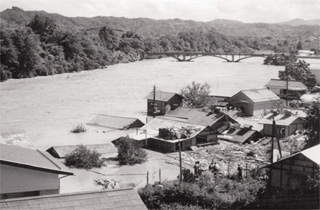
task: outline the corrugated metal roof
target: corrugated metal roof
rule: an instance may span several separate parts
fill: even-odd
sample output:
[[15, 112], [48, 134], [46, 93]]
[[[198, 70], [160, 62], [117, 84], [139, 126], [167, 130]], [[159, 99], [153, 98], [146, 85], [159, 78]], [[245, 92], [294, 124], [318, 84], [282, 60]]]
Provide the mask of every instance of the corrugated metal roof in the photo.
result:
[[17, 167], [30, 167], [35, 169], [36, 170], [44, 170], [49, 171], [53, 173], [64, 174], [72, 175], [73, 173], [67, 171], [64, 166], [56, 161], [46, 152], [42, 152], [38, 150], [35, 150], [12, 145], [0, 144], [0, 159], [2, 163], [8, 164], [12, 164], [17, 165]]
[[267, 101], [280, 100], [280, 98], [270, 90], [265, 88], [266, 89], [258, 89], [244, 90], [240, 91], [245, 94], [248, 97], [254, 102], [260, 102]]
[[[75, 150], [79, 145], [68, 145], [66, 146], [56, 146], [50, 147], [50, 148], [46, 150], [54, 156], [57, 155], [59, 156], [56, 158], [64, 158], [66, 155], [67, 154]], [[117, 153], [118, 151], [114, 144], [111, 143], [107, 144], [101, 144], [87, 145], [83, 145], [90, 150], [93, 150], [101, 154]], [[52, 150], [54, 150], [53, 154], [52, 151]], [[54, 154], [55, 153], [57, 154]]]
[[119, 189], [115, 190], [104, 190], [85, 192], [81, 192], [65, 194], [53, 195], [39, 196], [16, 199], [0, 200], [0, 209], [5, 210], [9, 210], [13, 209], [20, 210], [28, 209], [39, 210], [44, 210], [42, 209], [50, 210], [54, 209], [56, 210], [79, 209], [95, 210], [99, 209], [118, 210], [147, 210], [146, 206], [145, 206], [140, 197], [136, 191], [132, 189]]
[[[155, 100], [160, 101], [169, 101], [173, 96], [178, 95], [177, 93], [167, 92], [160, 91], [156, 91], [155, 98]], [[147, 97], [147, 99], [153, 100], [154, 96], [153, 92], [151, 92]]]
[[[301, 119], [298, 116], [292, 115], [279, 114], [269, 113], [263, 119], [258, 122], [261, 124], [267, 124], [272, 125], [273, 123], [273, 118], [276, 122], [276, 125], [288, 126], [290, 125], [297, 120]], [[302, 123], [302, 120], [301, 121]]]
[[127, 129], [137, 127], [141, 127], [145, 124], [136, 118], [132, 118], [116, 116], [106, 115], [102, 114], [98, 114], [96, 117], [91, 120], [88, 124], [91, 125], [96, 125], [110, 128], [121, 129]]
[[[265, 87], [272, 88], [286, 89], [287, 85], [287, 81], [283, 80], [275, 79], [271, 79], [265, 86]], [[302, 82], [296, 81], [288, 81], [288, 88], [289, 90], [302, 91], [307, 90], [307, 88]]]
[[[273, 101], [280, 100], [280, 98], [270, 90], [266, 88], [262, 88], [264, 89], [258, 89], [242, 90], [233, 96], [229, 99], [230, 102], [234, 102], [239, 95], [242, 94], [246, 95], [251, 101], [251, 102], [260, 102]], [[243, 102], [247, 102], [249, 103], [250, 101], [240, 101]]]

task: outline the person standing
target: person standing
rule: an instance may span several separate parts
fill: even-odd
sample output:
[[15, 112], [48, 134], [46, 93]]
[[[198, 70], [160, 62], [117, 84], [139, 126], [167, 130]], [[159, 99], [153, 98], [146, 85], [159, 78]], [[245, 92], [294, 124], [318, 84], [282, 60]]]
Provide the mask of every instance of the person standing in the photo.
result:
[[238, 164], [238, 180], [242, 180], [242, 168], [240, 164]]
[[200, 162], [198, 161], [196, 161], [194, 167], [194, 174], [196, 178], [199, 174], [200, 164]]

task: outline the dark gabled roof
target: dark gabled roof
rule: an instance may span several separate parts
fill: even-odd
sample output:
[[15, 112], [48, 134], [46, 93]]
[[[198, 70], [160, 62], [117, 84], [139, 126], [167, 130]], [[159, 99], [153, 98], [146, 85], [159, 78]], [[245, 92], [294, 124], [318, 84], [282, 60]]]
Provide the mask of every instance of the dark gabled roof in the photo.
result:
[[[270, 90], [266, 88], [261, 88], [263, 89], [258, 89], [242, 90], [230, 98], [229, 101], [231, 102], [235, 101], [240, 94], [243, 94], [247, 96], [247, 98], [249, 98], [251, 102], [262, 102], [271, 101], [280, 100], [280, 98]], [[248, 101], [243, 101], [246, 102], [250, 102]]]
[[[265, 85], [265, 87], [272, 88], [277, 88], [286, 89], [287, 85], [287, 81], [286, 80], [272, 79]], [[288, 81], [288, 89], [291, 90], [299, 91], [303, 91], [308, 89], [302, 82], [296, 81]]]
[[0, 144], [0, 160], [1, 164], [5, 164], [23, 168], [25, 168], [59, 174], [73, 175], [73, 173], [66, 170], [64, 166], [56, 161], [46, 152], [42, 152], [38, 150], [30, 149], [12, 145]]
[[205, 112], [194, 108], [179, 107], [174, 110], [168, 112], [165, 116], [166, 117], [176, 118], [181, 119], [185, 119], [185, 122], [206, 126], [211, 126], [213, 125], [223, 117], [224, 115], [223, 113], [219, 114]]
[[[156, 91], [155, 98], [155, 100], [160, 101], [169, 101], [170, 99], [176, 95], [180, 96], [182, 99], [182, 96], [178, 95], [180, 94], [170, 92]], [[154, 96], [153, 92], [151, 92], [147, 97], [147, 99], [153, 100]]]
[[[57, 158], [64, 158], [66, 155], [67, 154], [75, 150], [79, 145], [68, 145], [64, 146], [56, 146], [50, 147], [50, 148], [46, 150], [53, 156]], [[111, 143], [107, 143], [109, 144], [101, 144], [85, 145], [85, 147], [89, 149], [97, 152], [101, 154], [105, 154], [116, 153], [118, 152], [117, 148]]]
[[132, 128], [141, 127], [145, 124], [139, 120], [140, 119], [134, 118], [125, 117], [106, 115], [102, 114], [98, 114], [96, 117], [91, 120], [88, 124], [91, 125], [96, 125], [110, 128], [119, 129], [128, 129]]
[[105, 190], [73, 193], [53, 195], [39, 196], [14, 199], [0, 200], [0, 210], [10, 210], [14, 209], [19, 210], [29, 209], [38, 210], [44, 210], [42, 209], [51, 210], [83, 209], [92, 210], [102, 209], [115, 210], [147, 210], [146, 206], [145, 206], [140, 197], [136, 191], [132, 189], [119, 189], [115, 190]]

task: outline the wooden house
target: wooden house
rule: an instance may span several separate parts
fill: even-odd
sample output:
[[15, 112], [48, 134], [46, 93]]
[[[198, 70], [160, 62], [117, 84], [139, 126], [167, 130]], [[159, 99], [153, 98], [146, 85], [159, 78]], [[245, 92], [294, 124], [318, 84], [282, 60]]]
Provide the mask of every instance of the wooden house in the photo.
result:
[[139, 128], [143, 126], [144, 124], [143, 122], [136, 118], [132, 118], [119, 116], [105, 115], [103, 114], [99, 114], [93, 118], [88, 124], [89, 125], [98, 126], [115, 129], [123, 130]]
[[263, 134], [266, 136], [272, 136], [272, 133], [273, 119], [275, 120], [278, 133], [279, 138], [284, 138], [294, 134], [295, 131], [303, 129], [304, 125], [304, 120], [298, 116], [293, 115], [289, 113], [285, 114], [269, 113], [263, 119], [258, 122], [263, 125]]
[[[278, 192], [272, 196], [272, 200], [268, 199], [266, 201], [262, 206], [269, 208], [271, 207], [279, 209], [319, 209], [319, 186], [313, 188], [316, 189], [310, 189], [311, 185], [308, 185], [308, 181], [309, 177], [317, 179], [315, 175], [319, 174], [320, 156], [319, 154], [320, 150], [320, 145], [317, 145], [310, 148], [297, 153], [270, 164], [264, 167], [270, 169], [269, 182], [269, 188], [274, 189], [273, 193], [274, 192]], [[272, 202], [273, 206], [269, 206]]]
[[35, 196], [53, 194], [58, 194], [60, 190], [60, 182], [59, 175], [72, 175], [74, 174], [64, 169], [63, 165], [56, 161], [46, 152], [42, 152], [42, 151], [4, 144], [0, 144], [0, 178], [1, 184], [0, 189], [1, 199], [17, 198], [20, 197]]
[[153, 116], [153, 115], [157, 116], [161, 115], [165, 115], [168, 111], [173, 110], [178, 107], [182, 105], [182, 101], [183, 97], [180, 95], [176, 93], [166, 92], [160, 91], [156, 91], [155, 94], [152, 92], [148, 95], [147, 100], [147, 112], [148, 116]]
[[229, 103], [233, 106], [241, 110], [244, 115], [251, 116], [263, 115], [265, 111], [270, 109], [281, 102], [281, 99], [275, 94], [270, 90], [266, 89], [268, 88], [264, 88], [262, 89], [258, 89], [242, 90], [240, 91], [229, 99]]
[[[165, 153], [172, 152], [179, 150], [179, 145], [181, 141], [182, 150], [188, 149], [192, 146], [200, 144], [209, 143], [217, 143], [216, 135], [208, 126], [198, 125], [177, 120], [160, 118], [156, 117], [136, 132], [129, 135], [129, 138], [133, 139], [139, 142], [139, 144], [149, 149], [160, 151]], [[161, 130], [171, 131], [171, 132], [176, 134], [174, 138], [168, 138], [162, 134]], [[184, 132], [185, 130], [188, 134], [184, 136]]]
[[286, 80], [272, 79], [264, 86], [266, 87], [277, 95], [281, 98], [285, 99], [287, 95], [289, 99], [299, 99], [308, 89], [302, 82], [289, 80], [288, 83]]

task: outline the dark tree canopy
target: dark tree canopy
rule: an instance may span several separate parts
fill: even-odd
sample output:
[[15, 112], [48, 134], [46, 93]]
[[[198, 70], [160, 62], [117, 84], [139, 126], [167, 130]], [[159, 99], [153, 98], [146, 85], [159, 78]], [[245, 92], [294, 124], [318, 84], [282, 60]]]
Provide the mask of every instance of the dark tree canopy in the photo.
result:
[[318, 100], [317, 102], [313, 102], [310, 106], [308, 111], [308, 115], [306, 119], [305, 120], [306, 122], [305, 127], [307, 131], [308, 137], [307, 143], [307, 147], [311, 147], [320, 143], [320, 101]]
[[289, 75], [294, 79], [303, 83], [308, 87], [311, 88], [315, 86], [316, 82], [315, 75], [312, 74], [308, 66], [310, 65], [304, 61], [299, 60], [297, 63], [288, 63], [285, 67], [285, 71], [279, 71], [279, 78], [282, 80], [286, 80], [286, 79]]

